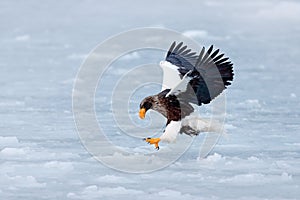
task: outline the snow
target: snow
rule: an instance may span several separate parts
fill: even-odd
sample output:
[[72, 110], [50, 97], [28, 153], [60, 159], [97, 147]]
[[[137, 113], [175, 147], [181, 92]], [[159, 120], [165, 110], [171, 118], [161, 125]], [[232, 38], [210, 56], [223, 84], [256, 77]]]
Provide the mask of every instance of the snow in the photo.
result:
[[299, 17], [300, 7], [299, 3], [290, 1], [292, 2], [279, 2], [279, 3], [269, 7], [270, 8], [260, 10], [257, 15], [261, 18], [271, 19], [280, 20], [295, 20], [299, 21], [300, 20]]
[[[34, 0], [22, 1], [1, 0], [0, 5], [0, 50], [1, 54], [0, 65], [0, 199], [18, 200], [47, 199], [138, 199], [223, 200], [235, 199], [244, 200], [285, 200], [300, 199], [300, 126], [299, 122], [300, 112], [299, 46], [300, 38], [300, 3], [295, 0], [286, 1], [268, 0], [238, 1], [239, 0], [221, 1], [210, 0], [198, 1], [190, 0], [179, 2], [168, 0], [162, 2], [148, 1], [136, 1], [102, 2], [94, 0], [73, 1], [68, 0], [58, 3], [50, 0], [40, 3]], [[165, 123], [161, 117], [152, 112], [143, 122], [138, 117], [138, 104], [143, 97], [160, 91], [161, 85], [147, 85], [136, 90], [129, 103], [130, 110], [123, 115], [129, 114], [132, 121], [140, 127], [127, 136], [114, 122], [109, 94], [121, 77], [128, 72], [129, 66], [137, 66], [147, 63], [156, 63], [155, 76], [148, 75], [147, 80], [162, 80], [162, 75], [158, 64], [166, 53], [162, 51], [142, 51], [128, 53], [115, 62], [96, 92], [95, 101], [96, 114], [110, 142], [115, 143], [123, 150], [134, 156], [116, 152], [106, 158], [108, 162], [119, 164], [128, 170], [113, 169], [94, 158], [82, 144], [76, 130], [72, 109], [72, 91], [76, 75], [83, 61], [99, 43], [116, 34], [138, 27], [153, 27], [153, 25], [176, 30], [206, 46], [213, 44], [228, 56], [234, 64], [235, 79], [226, 92], [226, 112], [225, 123], [226, 135], [222, 135], [218, 143], [206, 158], [200, 158], [199, 149], [206, 135], [199, 135], [183, 155], [163, 167], [159, 167], [170, 150], [181, 144], [181, 140], [187, 139], [192, 140], [187, 136], [179, 134], [177, 143], [168, 145], [162, 144], [159, 152], [140, 139], [145, 136], [160, 135]], [[133, 82], [146, 80], [143, 71], [137, 71]], [[145, 173], [129, 173], [143, 167]], [[206, 105], [203, 110], [209, 114], [211, 107]], [[146, 170], [156, 165], [160, 170]], [[85, 91], [78, 95], [86, 96]], [[102, 56], [111, 55], [109, 51]], [[164, 38], [170, 44], [174, 42]]]
[[206, 30], [187, 30], [182, 33], [183, 35], [194, 39], [207, 40], [213, 40], [215, 41], [220, 40], [229, 40], [230, 38], [231, 37], [227, 35], [217, 36], [207, 32]]
[[97, 181], [105, 183], [133, 183], [133, 181], [127, 178], [121, 176], [109, 175], [105, 175], [103, 176], [102, 176], [98, 178], [97, 177]]
[[30, 40], [30, 35], [21, 35], [19, 36], [18, 36], [14, 39], [17, 41], [26, 41]]
[[14, 190], [18, 188], [28, 188], [26, 189], [35, 188], [44, 188], [46, 185], [46, 183], [44, 183], [37, 181], [35, 177], [28, 175], [22, 176], [18, 175], [16, 176], [12, 176], [5, 174], [0, 174], [0, 181], [1, 185], [6, 185], [6, 187], [8, 187]]
[[183, 32], [183, 36], [184, 35], [188, 37], [197, 38], [197, 37], [202, 38], [206, 38], [208, 35], [207, 31], [203, 30], [191, 30]]
[[73, 60], [77, 60], [81, 61], [85, 59], [88, 55], [84, 54], [71, 54], [67, 56], [68, 59]]
[[0, 136], [0, 147], [11, 147], [18, 146], [19, 144], [19, 142], [18, 138], [14, 136], [10, 137], [4, 137]]
[[59, 170], [73, 170], [74, 168], [72, 162], [66, 162], [54, 161], [50, 161], [48, 162], [47, 162], [43, 165], [47, 168], [53, 168]]
[[121, 60], [129, 60], [136, 59], [140, 58], [140, 54], [139, 56], [138, 52], [134, 52], [126, 54], [119, 59]]
[[283, 174], [277, 175], [267, 175], [256, 173], [250, 174], [252, 173], [235, 175], [233, 177], [222, 179], [219, 180], [220, 183], [230, 184], [237, 185], [259, 185], [272, 184], [276, 183], [277, 184], [281, 182], [282, 183], [287, 182], [287, 183], [292, 181], [292, 176], [285, 172], [281, 173]]
[[24, 149], [14, 148], [3, 148], [5, 149], [1, 150], [0, 155], [2, 157], [11, 157], [22, 156], [26, 154], [25, 150]]
[[67, 195], [68, 198], [73, 199], [91, 199], [108, 198], [112, 199], [123, 198], [127, 196], [128, 195], [146, 195], [141, 191], [137, 190], [127, 189], [123, 187], [112, 187], [106, 188], [108, 187], [99, 188], [99, 187], [95, 185], [91, 185], [84, 188], [79, 194], [69, 193]]

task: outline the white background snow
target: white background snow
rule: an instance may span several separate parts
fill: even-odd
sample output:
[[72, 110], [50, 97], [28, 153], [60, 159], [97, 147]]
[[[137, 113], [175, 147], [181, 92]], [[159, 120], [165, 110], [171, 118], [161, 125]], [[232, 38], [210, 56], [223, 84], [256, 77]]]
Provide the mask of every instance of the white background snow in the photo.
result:
[[[300, 1], [263, 0], [243, 1], [234, 0], [226, 1], [139, 1], [99, 1], [95, 0], [35, 1], [21, 1], [1, 0], [0, 5], [0, 179], [0, 199], [167, 199], [244, 199], [300, 199], [300, 89], [299, 85], [300, 61]], [[227, 91], [227, 111], [226, 124], [228, 135], [222, 138], [216, 147], [206, 159], [198, 160], [198, 146], [193, 146], [177, 161], [169, 167], [152, 173], [142, 174], [131, 174], [119, 172], [104, 166], [93, 158], [80, 143], [73, 120], [71, 98], [73, 82], [80, 65], [88, 53], [100, 42], [110, 36], [133, 28], [150, 26], [170, 28], [181, 32], [197, 41], [202, 45], [215, 44], [232, 59], [235, 69], [235, 78], [233, 84]], [[132, 60], [141, 58], [135, 53], [123, 60], [128, 63]], [[195, 140], [203, 140], [202, 136]]]

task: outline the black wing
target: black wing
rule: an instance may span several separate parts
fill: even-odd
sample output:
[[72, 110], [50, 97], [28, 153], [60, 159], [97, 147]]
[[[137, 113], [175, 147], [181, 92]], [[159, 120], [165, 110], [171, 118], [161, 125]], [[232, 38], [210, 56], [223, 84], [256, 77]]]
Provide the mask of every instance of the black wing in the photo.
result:
[[214, 50], [212, 45], [206, 52], [204, 46], [198, 56], [194, 53], [190, 55], [190, 51], [186, 53], [186, 46], [182, 47], [182, 43], [177, 44], [174, 42], [171, 47], [167, 54], [166, 60], [177, 66], [179, 71], [182, 76], [189, 72], [190, 72], [187, 76], [190, 80], [187, 86], [186, 90], [176, 94], [179, 100], [192, 103], [199, 105], [208, 103], [217, 96], [229, 85], [233, 79], [233, 65], [228, 57], [224, 57], [224, 54], [220, 54], [218, 49]]
[[183, 42], [180, 42], [177, 46], [175, 40], [170, 47], [170, 48], [167, 53], [165, 60], [169, 62], [178, 67], [178, 71], [179, 71], [181, 75], [185, 75], [188, 71], [193, 70], [198, 58], [197, 53], [192, 51], [191, 49], [187, 49], [187, 46], [183, 46]]

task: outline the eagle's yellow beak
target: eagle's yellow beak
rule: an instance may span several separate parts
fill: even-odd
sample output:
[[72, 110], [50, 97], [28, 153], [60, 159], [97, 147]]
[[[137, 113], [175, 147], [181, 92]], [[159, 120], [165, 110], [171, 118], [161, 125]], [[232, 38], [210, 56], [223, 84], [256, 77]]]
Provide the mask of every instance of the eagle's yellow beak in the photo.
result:
[[146, 109], [145, 108], [141, 108], [139, 112], [139, 117], [142, 119], [146, 118], [145, 117]]

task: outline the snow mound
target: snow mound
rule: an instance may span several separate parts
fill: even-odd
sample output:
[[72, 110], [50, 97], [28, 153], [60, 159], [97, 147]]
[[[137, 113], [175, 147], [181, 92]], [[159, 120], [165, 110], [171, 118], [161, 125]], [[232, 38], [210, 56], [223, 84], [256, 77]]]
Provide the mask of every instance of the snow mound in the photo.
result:
[[210, 34], [205, 30], [186, 30], [188, 31], [184, 31], [183, 34], [184, 36], [189, 37], [195, 39], [199, 39], [216, 40], [226, 40], [230, 39], [230, 36], [218, 36]]
[[19, 141], [18, 138], [13, 136], [14, 137], [6, 137], [0, 136], [0, 148], [3, 147], [14, 147], [19, 145]]
[[31, 176], [9, 176], [5, 174], [5, 175], [0, 176], [0, 182], [1, 184], [10, 185], [10, 187], [17, 188], [42, 188], [46, 186], [46, 183], [41, 183], [37, 181], [35, 177]]
[[100, 199], [106, 197], [112, 198], [117, 197], [126, 197], [126, 195], [140, 195], [144, 194], [144, 192], [137, 190], [129, 189], [122, 187], [99, 187], [96, 185], [91, 185], [84, 188], [83, 191], [77, 194], [73, 193], [68, 193], [67, 196], [70, 199]]
[[206, 164], [211, 164], [216, 163], [222, 161], [226, 160], [225, 159], [223, 156], [217, 153], [213, 153], [215, 154], [211, 155], [204, 159], [198, 158], [198, 162], [199, 161]]
[[16, 36], [15, 39], [17, 41], [26, 41], [30, 40], [30, 35], [19, 35], [21, 36]]
[[14, 161], [20, 160], [24, 161], [25, 160], [29, 160], [33, 161], [37, 160], [39, 161], [44, 160], [48, 161], [49, 160], [54, 160], [75, 159], [79, 157], [77, 154], [66, 152], [59, 152], [59, 153], [46, 150], [43, 148], [37, 149], [29, 147], [16, 148], [12, 147], [6, 147], [0, 151], [0, 158], [3, 158], [11, 160], [16, 160]]
[[82, 60], [86, 59], [88, 55], [86, 54], [78, 54], [74, 53], [69, 55], [68, 54], [67, 59], [72, 60]]
[[292, 2], [282, 2], [261, 10], [258, 12], [257, 16], [259, 19], [274, 20], [286, 20], [299, 21], [300, 4], [298, 2], [294, 2], [290, 1]]
[[182, 193], [178, 191], [167, 189], [165, 190], [163, 190], [158, 193], [160, 196], [165, 196], [173, 199], [174, 198], [181, 196], [182, 196]]
[[196, 38], [204, 38], [208, 37], [208, 35], [207, 31], [203, 30], [188, 30], [184, 32], [183, 31], [183, 35], [187, 37]]
[[26, 150], [22, 148], [12, 148], [9, 147], [2, 149], [0, 153], [0, 157], [8, 157], [23, 156], [26, 154]]
[[97, 177], [97, 181], [107, 183], [132, 183], [133, 181], [124, 177], [117, 176], [113, 175], [104, 175], [106, 176], [102, 176], [98, 178]]
[[281, 173], [283, 174], [277, 175], [267, 175], [259, 173], [239, 174], [229, 178], [224, 178], [219, 180], [220, 183], [228, 183], [236, 185], [262, 185], [270, 183], [276, 183], [287, 182], [292, 180], [292, 176], [285, 172]]
[[48, 162], [47, 162], [43, 165], [47, 168], [57, 169], [64, 170], [73, 170], [74, 168], [72, 163], [70, 162], [53, 161], [52, 161]]
[[262, 108], [262, 106], [258, 99], [247, 99], [249, 100], [245, 100], [244, 102], [239, 103], [240, 106], [245, 107], [251, 109], [258, 109]]
[[121, 57], [120, 56], [120, 60], [129, 60], [136, 59], [140, 58], [140, 56], [138, 52], [131, 52], [133, 53], [129, 53]]

